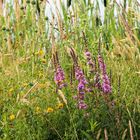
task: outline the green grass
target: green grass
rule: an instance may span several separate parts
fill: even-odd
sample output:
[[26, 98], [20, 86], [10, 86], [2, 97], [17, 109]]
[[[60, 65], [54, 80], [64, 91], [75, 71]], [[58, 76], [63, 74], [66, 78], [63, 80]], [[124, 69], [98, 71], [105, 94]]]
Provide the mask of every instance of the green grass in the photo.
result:
[[[90, 3], [87, 7], [82, 0], [79, 2], [76, 1], [72, 6], [74, 11], [73, 15], [62, 5], [64, 20], [58, 18], [57, 38], [53, 36], [56, 31], [52, 24], [52, 33], [49, 38], [45, 26], [46, 22], [50, 23], [44, 15], [45, 1], [39, 2], [41, 11], [38, 22], [35, 17], [36, 13], [36, 5], [24, 3], [17, 6], [27, 6], [24, 12], [21, 7], [14, 10], [12, 5], [7, 5], [6, 11], [10, 10], [9, 15], [1, 16], [0, 25], [0, 111], [0, 138], [3, 140], [41, 140], [55, 140], [59, 139], [66, 140], [91, 140], [95, 139], [102, 140], [139, 140], [140, 136], [140, 86], [140, 43], [139, 39], [140, 33], [140, 10], [138, 5], [135, 0], [132, 5], [132, 0], [129, 0], [129, 10], [125, 12], [124, 8], [114, 2], [113, 5], [108, 5], [105, 10], [105, 20], [103, 25], [100, 24], [99, 10], [98, 6], [94, 7]], [[112, 92], [110, 95], [106, 96], [100, 91], [92, 87], [94, 92], [87, 92], [85, 96], [85, 101], [89, 107], [85, 110], [81, 110], [77, 108], [77, 102], [72, 97], [77, 94], [77, 81], [73, 78], [71, 86], [71, 76], [73, 65], [73, 61], [69, 52], [69, 47], [73, 47], [78, 57], [78, 62], [88, 81], [92, 81], [96, 75], [89, 73], [89, 68], [86, 64], [86, 60], [84, 54], [85, 45], [87, 45], [90, 52], [92, 53], [92, 57], [97, 61], [99, 38], [101, 38], [101, 52], [107, 66], [107, 71], [111, 78]], [[52, 58], [54, 51], [57, 50], [60, 63], [65, 73], [67, 86], [57, 93], [57, 87], [54, 81], [54, 74], [55, 70]], [[116, 7], [118, 15], [117, 17], [118, 25], [116, 26], [114, 14], [113, 14]], [[82, 32], [86, 35], [87, 44], [85, 43]], [[95, 13], [88, 16], [89, 12]], [[47, 111], [49, 107], [52, 111]], [[74, 22], [71, 21], [74, 16]], [[42, 49], [45, 48], [45, 53]], [[97, 25], [97, 19], [99, 22]]]

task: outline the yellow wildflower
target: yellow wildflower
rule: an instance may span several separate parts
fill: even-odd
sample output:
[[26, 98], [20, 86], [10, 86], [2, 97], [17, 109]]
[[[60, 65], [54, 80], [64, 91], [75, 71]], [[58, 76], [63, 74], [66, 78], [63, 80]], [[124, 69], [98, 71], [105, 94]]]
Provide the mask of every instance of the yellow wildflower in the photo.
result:
[[11, 88], [10, 87], [9, 92], [13, 92], [14, 90], [15, 89]]
[[49, 107], [47, 109], [47, 113], [53, 112], [55, 110], [53, 108]]
[[45, 55], [45, 51], [42, 49], [38, 50], [40, 51], [35, 52], [35, 55], [37, 55], [41, 57], [43, 57]]
[[40, 78], [43, 77], [43, 72], [39, 72], [39, 76]]
[[44, 55], [44, 51], [42, 50], [43, 49], [39, 50], [38, 54], [40, 55], [38, 56], [43, 56]]
[[63, 103], [59, 103], [57, 107], [58, 109], [62, 109], [64, 106], [64, 104]]
[[15, 115], [13, 114], [11, 114], [9, 118], [11, 121], [15, 119]]
[[36, 113], [40, 113], [41, 110], [40, 107], [37, 106], [36, 109]]

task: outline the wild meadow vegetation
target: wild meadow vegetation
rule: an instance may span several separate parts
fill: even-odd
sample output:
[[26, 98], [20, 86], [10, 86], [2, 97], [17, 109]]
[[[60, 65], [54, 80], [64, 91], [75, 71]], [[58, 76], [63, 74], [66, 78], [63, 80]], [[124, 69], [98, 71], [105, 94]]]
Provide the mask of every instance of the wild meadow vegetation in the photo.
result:
[[101, 19], [98, 0], [96, 1], [96, 5], [89, 3], [85, 5], [84, 0], [76, 0], [71, 3], [72, 12], [61, 3], [62, 15], [60, 15], [59, 10], [56, 10], [57, 14], [57, 18], [51, 21], [45, 15], [46, 0], [23, 0], [20, 4], [18, 0], [14, 0], [14, 5], [2, 0], [0, 0], [0, 139], [5, 140], [96, 140], [140, 140], [140, 5], [137, 0], [130, 0], [126, 1], [122, 4], [109, 0], [105, 3], [105, 8], [104, 23]]

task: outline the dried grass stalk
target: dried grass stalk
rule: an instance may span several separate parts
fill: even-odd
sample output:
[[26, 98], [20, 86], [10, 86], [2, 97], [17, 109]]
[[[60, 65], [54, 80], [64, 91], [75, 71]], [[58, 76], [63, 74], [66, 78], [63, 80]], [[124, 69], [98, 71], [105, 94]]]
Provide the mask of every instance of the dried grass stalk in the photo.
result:
[[131, 121], [129, 119], [129, 123], [130, 135], [131, 140], [134, 140], [133, 135], [133, 131]]
[[106, 128], [104, 130], [105, 140], [108, 140], [108, 136]]

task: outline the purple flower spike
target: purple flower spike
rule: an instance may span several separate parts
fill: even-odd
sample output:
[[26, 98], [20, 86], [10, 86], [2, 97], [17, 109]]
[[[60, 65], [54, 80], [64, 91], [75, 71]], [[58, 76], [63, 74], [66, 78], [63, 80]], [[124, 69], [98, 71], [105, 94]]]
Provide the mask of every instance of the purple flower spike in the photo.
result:
[[[78, 63], [76, 55], [74, 52], [74, 51], [71, 47], [71, 53], [73, 60], [74, 64], [74, 68], [75, 78], [77, 79], [78, 83], [77, 89], [78, 93], [78, 95], [73, 97], [76, 99], [77, 99], [78, 103], [78, 108], [81, 109], [86, 109], [87, 107], [87, 106], [84, 102], [85, 94], [86, 90], [86, 86], [88, 83], [83, 72], [79, 66]], [[88, 52], [87, 51], [85, 55], [88, 57], [90, 57], [90, 53]]]
[[103, 60], [103, 59], [99, 53], [98, 57], [98, 61], [100, 70], [102, 74], [102, 85], [101, 86], [103, 93], [107, 93], [105, 94], [111, 93], [112, 89], [111, 91], [111, 86], [110, 81], [106, 72], [106, 66]]
[[94, 64], [92, 59], [91, 54], [88, 50], [87, 47], [85, 51], [85, 56], [87, 60], [87, 64], [90, 68], [90, 72], [94, 72], [95, 70], [95, 64]]
[[57, 85], [59, 89], [61, 89], [65, 86], [67, 85], [64, 83], [65, 77], [64, 72], [61, 67], [60, 65], [59, 65], [56, 70], [55, 77], [54, 75], [54, 80]]
[[87, 106], [84, 102], [84, 97], [86, 89], [86, 84], [88, 83], [84, 75], [82, 70], [81, 70], [79, 66], [75, 66], [75, 73], [76, 79], [77, 79], [79, 83], [77, 88], [79, 96], [78, 94], [78, 98], [79, 102], [78, 104], [78, 108], [81, 109], [86, 109], [87, 107]]
[[102, 89], [104, 93], [111, 93], [112, 90], [111, 87], [110, 81], [107, 75], [108, 74], [104, 74], [103, 76], [103, 80]]
[[100, 69], [103, 74], [106, 73], [106, 65], [104, 63], [103, 59], [99, 53], [98, 57], [98, 61]]
[[78, 85], [78, 91], [83, 90], [84, 90], [85, 86], [81, 81]]

